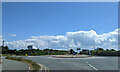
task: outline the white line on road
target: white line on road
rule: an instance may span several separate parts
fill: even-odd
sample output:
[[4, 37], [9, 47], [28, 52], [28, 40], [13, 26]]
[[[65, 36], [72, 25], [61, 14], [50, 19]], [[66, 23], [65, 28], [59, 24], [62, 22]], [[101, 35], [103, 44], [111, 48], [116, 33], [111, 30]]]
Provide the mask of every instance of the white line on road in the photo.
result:
[[47, 72], [49, 72], [49, 68], [47, 66], [40, 64], [39, 64], [41, 67], [40, 72], [42, 71]]
[[85, 63], [88, 63], [88, 65], [94, 69], [95, 70], [99, 70], [93, 66], [87, 62]]
[[90, 66], [94, 69], [97, 70], [99, 70], [90, 64], [88, 65]]
[[44, 70], [43, 69], [43, 65], [39, 64], [41, 67], [40, 71]]
[[29, 69], [27, 70], [30, 70], [31, 69], [29, 65]]
[[45, 68], [44, 66], [45, 72], [49, 72], [49, 68], [45, 66]]

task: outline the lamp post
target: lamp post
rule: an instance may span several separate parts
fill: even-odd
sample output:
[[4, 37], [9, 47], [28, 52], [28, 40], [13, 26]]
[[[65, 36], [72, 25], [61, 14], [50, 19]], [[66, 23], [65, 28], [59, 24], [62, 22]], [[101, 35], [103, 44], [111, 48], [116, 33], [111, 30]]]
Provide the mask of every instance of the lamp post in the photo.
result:
[[76, 56], [79, 54], [78, 52], [80, 49], [81, 48], [77, 48], [77, 54], [78, 53]]
[[4, 39], [3, 42], [2, 46], [4, 47]]
[[48, 42], [48, 56], [49, 54], [49, 40]]
[[95, 36], [94, 35], [92, 36], [93, 40], [93, 47], [95, 51]]
[[68, 48], [66, 49], [68, 54], [66, 55], [69, 55], [69, 49], [67, 45], [67, 42], [65, 42], [65, 48]]
[[[94, 47], [93, 51], [95, 51], [95, 36], [94, 35], [92, 36], [93, 40], [93, 49]], [[90, 51], [89, 49], [89, 54], [91, 54]], [[95, 54], [94, 52], [93, 56]]]

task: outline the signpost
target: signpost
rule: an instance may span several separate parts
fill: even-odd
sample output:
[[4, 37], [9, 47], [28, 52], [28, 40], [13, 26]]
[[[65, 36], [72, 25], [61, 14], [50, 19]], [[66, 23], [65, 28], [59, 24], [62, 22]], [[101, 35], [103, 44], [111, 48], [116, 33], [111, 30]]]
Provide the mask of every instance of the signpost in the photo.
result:
[[80, 48], [77, 48], [77, 50], [80, 50]]
[[77, 54], [79, 50], [82, 50], [79, 48], [77, 48]]
[[24, 55], [27, 56], [27, 54]]
[[76, 56], [80, 53], [78, 51], [82, 49], [78, 48], [77, 47], [77, 52], [78, 54]]

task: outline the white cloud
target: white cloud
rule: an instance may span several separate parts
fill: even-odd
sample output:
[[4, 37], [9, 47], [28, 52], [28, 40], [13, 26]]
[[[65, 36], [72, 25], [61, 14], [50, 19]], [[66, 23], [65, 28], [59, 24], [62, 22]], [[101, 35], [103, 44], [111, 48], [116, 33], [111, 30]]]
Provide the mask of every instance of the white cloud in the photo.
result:
[[0, 35], [0, 38], [4, 37], [2, 36], [4, 35]]
[[2, 45], [2, 37], [4, 36], [0, 35], [0, 45]]
[[32, 45], [36, 48], [42, 49], [46, 48], [50, 47], [48, 48], [57, 49], [65, 49], [65, 50], [67, 49], [80, 47], [81, 48], [86, 48], [93, 49], [94, 45], [94, 41], [95, 39], [95, 44], [96, 48], [99, 47], [101, 47], [107, 49], [107, 48], [109, 49], [113, 48], [117, 50], [118, 48], [118, 29], [117, 29], [112, 32], [106, 33], [99, 35], [93, 30], [87, 31], [83, 31], [71, 32], [67, 32], [65, 36], [60, 35], [58, 36], [46, 36], [48, 35], [40, 36], [33, 36], [29, 39], [16, 41], [8, 42], [6, 42], [6, 46], [7, 45], [11, 48], [27, 48], [28, 45]]
[[7, 35], [15, 37], [17, 35], [15, 34], [9, 34]]

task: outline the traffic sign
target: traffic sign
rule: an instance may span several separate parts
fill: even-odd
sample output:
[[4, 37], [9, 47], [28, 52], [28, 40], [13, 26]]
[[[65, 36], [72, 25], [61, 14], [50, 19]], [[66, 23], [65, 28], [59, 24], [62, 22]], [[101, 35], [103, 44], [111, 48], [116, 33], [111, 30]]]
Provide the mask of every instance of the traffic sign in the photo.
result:
[[80, 50], [80, 48], [77, 48], [77, 50]]

